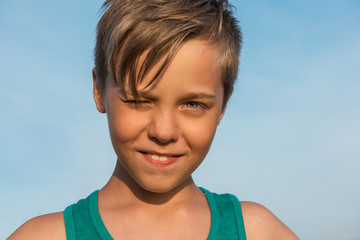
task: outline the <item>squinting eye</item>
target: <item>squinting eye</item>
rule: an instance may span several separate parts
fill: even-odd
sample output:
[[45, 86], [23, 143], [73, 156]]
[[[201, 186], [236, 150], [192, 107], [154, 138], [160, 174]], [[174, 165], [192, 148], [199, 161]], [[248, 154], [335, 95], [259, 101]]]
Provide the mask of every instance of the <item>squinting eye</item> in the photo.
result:
[[200, 106], [200, 104], [196, 102], [189, 102], [185, 104], [185, 107], [193, 109], [199, 108]]
[[150, 106], [150, 102], [146, 101], [136, 100], [122, 100], [121, 98], [121, 100], [132, 108], [141, 109], [149, 108]]
[[138, 105], [142, 102], [141, 101], [133, 100], [129, 100], [125, 101], [127, 104], [134, 105]]
[[123, 102], [129, 105], [137, 105], [139, 102], [135, 100], [122, 100]]

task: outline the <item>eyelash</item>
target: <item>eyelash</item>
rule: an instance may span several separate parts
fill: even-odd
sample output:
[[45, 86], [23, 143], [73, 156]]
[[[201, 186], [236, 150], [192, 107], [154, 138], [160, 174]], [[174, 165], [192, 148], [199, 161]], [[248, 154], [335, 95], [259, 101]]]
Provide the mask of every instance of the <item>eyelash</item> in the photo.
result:
[[[208, 108], [205, 104], [193, 101], [189, 101], [191, 102], [186, 102], [184, 105], [184, 107], [189, 109], [194, 110], [206, 109]], [[193, 105], [196, 104], [196, 107], [190, 107], [186, 106], [188, 105], [191, 104]]]
[[131, 106], [132, 107], [139, 107], [143, 104], [147, 104], [149, 103], [148, 101], [134, 100], [122, 100], [123, 102]]

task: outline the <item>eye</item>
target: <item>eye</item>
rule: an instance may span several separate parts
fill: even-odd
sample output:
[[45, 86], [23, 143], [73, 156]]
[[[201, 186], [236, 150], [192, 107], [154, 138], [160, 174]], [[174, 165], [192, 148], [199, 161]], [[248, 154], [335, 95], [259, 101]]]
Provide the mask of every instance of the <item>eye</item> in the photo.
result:
[[140, 101], [136, 100], [124, 100], [123, 102], [129, 105], [138, 105]]
[[196, 109], [200, 107], [200, 103], [196, 102], [188, 102], [184, 104], [186, 108], [195, 109]]
[[149, 101], [139, 100], [126, 100], [122, 99], [121, 98], [122, 102], [126, 103], [129, 107], [137, 109], [147, 109], [151, 107], [151, 103]]

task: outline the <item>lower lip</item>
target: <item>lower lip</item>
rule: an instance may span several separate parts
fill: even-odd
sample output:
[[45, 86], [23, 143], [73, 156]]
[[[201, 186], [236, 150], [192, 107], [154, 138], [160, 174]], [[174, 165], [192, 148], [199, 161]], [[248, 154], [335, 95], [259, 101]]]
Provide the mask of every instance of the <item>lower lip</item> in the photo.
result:
[[173, 164], [179, 157], [172, 157], [164, 161], [156, 160], [155, 160], [152, 158], [147, 154], [142, 153], [142, 154], [147, 161], [153, 165], [159, 167], [165, 167]]

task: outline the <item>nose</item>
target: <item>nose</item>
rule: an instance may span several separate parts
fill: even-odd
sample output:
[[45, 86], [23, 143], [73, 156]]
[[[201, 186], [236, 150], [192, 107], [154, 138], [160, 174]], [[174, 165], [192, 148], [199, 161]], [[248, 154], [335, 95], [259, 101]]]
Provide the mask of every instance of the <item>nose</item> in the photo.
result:
[[167, 111], [159, 109], [158, 110], [153, 112], [151, 122], [149, 125], [148, 130], [148, 135], [151, 140], [156, 142], [156, 143], [161, 145], [165, 145], [176, 142], [177, 141], [179, 136], [179, 132], [178, 125], [176, 119], [175, 114], [170, 111], [171, 110]]

